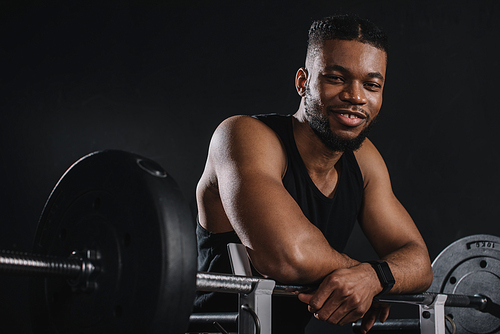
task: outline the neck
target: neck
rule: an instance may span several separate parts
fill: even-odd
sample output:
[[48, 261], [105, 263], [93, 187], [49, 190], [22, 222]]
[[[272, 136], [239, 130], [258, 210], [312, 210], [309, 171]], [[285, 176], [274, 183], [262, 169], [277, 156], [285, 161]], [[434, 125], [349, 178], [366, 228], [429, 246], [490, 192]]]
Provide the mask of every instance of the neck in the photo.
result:
[[337, 163], [344, 152], [333, 151], [326, 147], [326, 146], [318, 137], [310, 127], [306, 119], [302, 103], [299, 109], [294, 115], [293, 122], [293, 130], [297, 147], [304, 163], [310, 174], [327, 175], [336, 169]]

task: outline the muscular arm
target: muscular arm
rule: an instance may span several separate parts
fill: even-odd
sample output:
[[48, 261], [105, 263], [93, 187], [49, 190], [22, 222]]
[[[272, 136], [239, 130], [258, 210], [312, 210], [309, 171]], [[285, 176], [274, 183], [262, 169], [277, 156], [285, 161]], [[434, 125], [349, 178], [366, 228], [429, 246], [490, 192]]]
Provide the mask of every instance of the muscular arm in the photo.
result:
[[[323, 281], [316, 294], [299, 296], [320, 319], [336, 324], [344, 324], [362, 317], [371, 306], [373, 297], [382, 290], [375, 272], [369, 264], [358, 262], [332, 249], [321, 232], [309, 222], [282, 184], [282, 177], [286, 170], [286, 157], [280, 141], [274, 132], [260, 121], [249, 117], [239, 116], [224, 121], [216, 131], [212, 139], [206, 168], [198, 186], [197, 195], [200, 212], [200, 223], [213, 232], [222, 232], [234, 229], [247, 250], [254, 267], [263, 275], [285, 283], [296, 283], [303, 284]], [[393, 194], [387, 169], [382, 158], [368, 139], [356, 155], [365, 182], [364, 197], [359, 219], [363, 230], [379, 255], [389, 263], [396, 280], [393, 292], [407, 293], [425, 290], [432, 280], [432, 273], [426, 247], [411, 218]], [[374, 321], [374, 316], [364, 316], [369, 322]]]
[[359, 218], [362, 229], [373, 247], [381, 258], [387, 261], [395, 278], [396, 282], [391, 293], [409, 293], [425, 291], [432, 282], [432, 271], [426, 246], [412, 219], [393, 193], [389, 176], [383, 159], [370, 141], [366, 140], [356, 157], [362, 171], [365, 184], [363, 205]]
[[[246, 247], [254, 267], [263, 275], [285, 283], [311, 283], [321, 280], [335, 269], [349, 267], [357, 263], [332, 249], [320, 231], [308, 221], [296, 203], [283, 186], [282, 177], [286, 169], [286, 158], [280, 141], [274, 132], [261, 122], [250, 117], [241, 116], [228, 119], [219, 126], [212, 139], [206, 168], [200, 184], [212, 183], [217, 186], [224, 212], [230, 224]], [[198, 188], [198, 202], [203, 202], [203, 186]], [[205, 211], [210, 210], [209, 203], [201, 204]], [[201, 212], [206, 215], [214, 215], [214, 212]]]
[[[432, 271], [426, 246], [410, 216], [393, 194], [387, 169], [381, 156], [370, 141], [366, 140], [361, 149], [355, 153], [359, 165], [363, 175], [364, 185], [364, 196], [359, 219], [362, 229], [379, 256], [389, 264], [396, 282], [391, 293], [409, 293], [425, 291], [432, 282]], [[368, 264], [360, 264], [348, 269], [340, 269], [327, 276], [316, 293], [312, 295], [300, 295], [301, 300], [309, 304], [310, 309], [319, 319], [342, 325], [355, 320], [364, 315], [363, 322], [363, 332], [369, 331], [378, 316], [384, 321], [388, 315], [388, 307], [374, 307], [366, 314], [373, 298], [382, 288], [376, 276], [371, 276], [374, 271]]]

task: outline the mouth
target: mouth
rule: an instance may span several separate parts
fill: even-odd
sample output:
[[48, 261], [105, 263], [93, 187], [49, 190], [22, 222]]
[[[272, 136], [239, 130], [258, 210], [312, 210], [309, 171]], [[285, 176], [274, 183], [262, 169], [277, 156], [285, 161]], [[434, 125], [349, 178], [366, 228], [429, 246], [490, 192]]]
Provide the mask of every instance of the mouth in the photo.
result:
[[345, 113], [340, 113], [341, 116], [349, 118], [362, 118], [357, 115]]
[[331, 109], [332, 114], [338, 121], [340, 123], [345, 126], [350, 127], [355, 127], [361, 125], [367, 121], [368, 117], [364, 111], [347, 109]]

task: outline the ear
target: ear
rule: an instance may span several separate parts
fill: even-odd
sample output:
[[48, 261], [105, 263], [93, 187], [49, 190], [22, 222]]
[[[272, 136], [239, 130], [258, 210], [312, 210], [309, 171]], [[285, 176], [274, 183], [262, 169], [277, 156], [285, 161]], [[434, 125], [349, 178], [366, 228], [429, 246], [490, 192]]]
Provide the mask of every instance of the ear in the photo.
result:
[[305, 93], [307, 86], [308, 72], [306, 68], [302, 67], [297, 71], [295, 81], [296, 89], [299, 95], [302, 97], [306, 94]]

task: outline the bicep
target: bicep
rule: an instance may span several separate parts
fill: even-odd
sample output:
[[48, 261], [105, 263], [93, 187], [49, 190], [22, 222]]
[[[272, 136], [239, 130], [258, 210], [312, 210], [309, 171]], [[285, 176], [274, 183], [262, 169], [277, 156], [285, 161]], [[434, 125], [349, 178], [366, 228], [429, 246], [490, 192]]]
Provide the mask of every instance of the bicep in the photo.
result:
[[[332, 250], [322, 233], [312, 224], [307, 219], [298, 205], [282, 184], [282, 176], [286, 168], [286, 155], [276, 134], [259, 121], [251, 119], [235, 119], [216, 131], [211, 148], [210, 158], [213, 163], [220, 197], [222, 205], [231, 225], [245, 246], [256, 269], [263, 274], [281, 281], [312, 281], [324, 276], [331, 265], [325, 262]], [[318, 268], [309, 268], [309, 262], [314, 262], [321, 252], [324, 259], [318, 259]]]
[[[289, 227], [301, 216], [301, 211], [282, 185], [281, 178], [286, 167], [286, 156], [279, 140], [274, 132], [258, 120], [245, 118], [230, 119], [230, 120], [216, 131], [211, 148], [211, 158], [214, 162], [214, 167], [221, 200], [225, 212], [232, 226], [245, 246], [251, 250], [266, 250], [276, 244], [276, 240], [288, 241], [288, 233], [293, 233], [294, 229]], [[269, 242], [268, 238], [273, 238], [275, 242]], [[295, 219], [289, 218], [295, 215]]]

